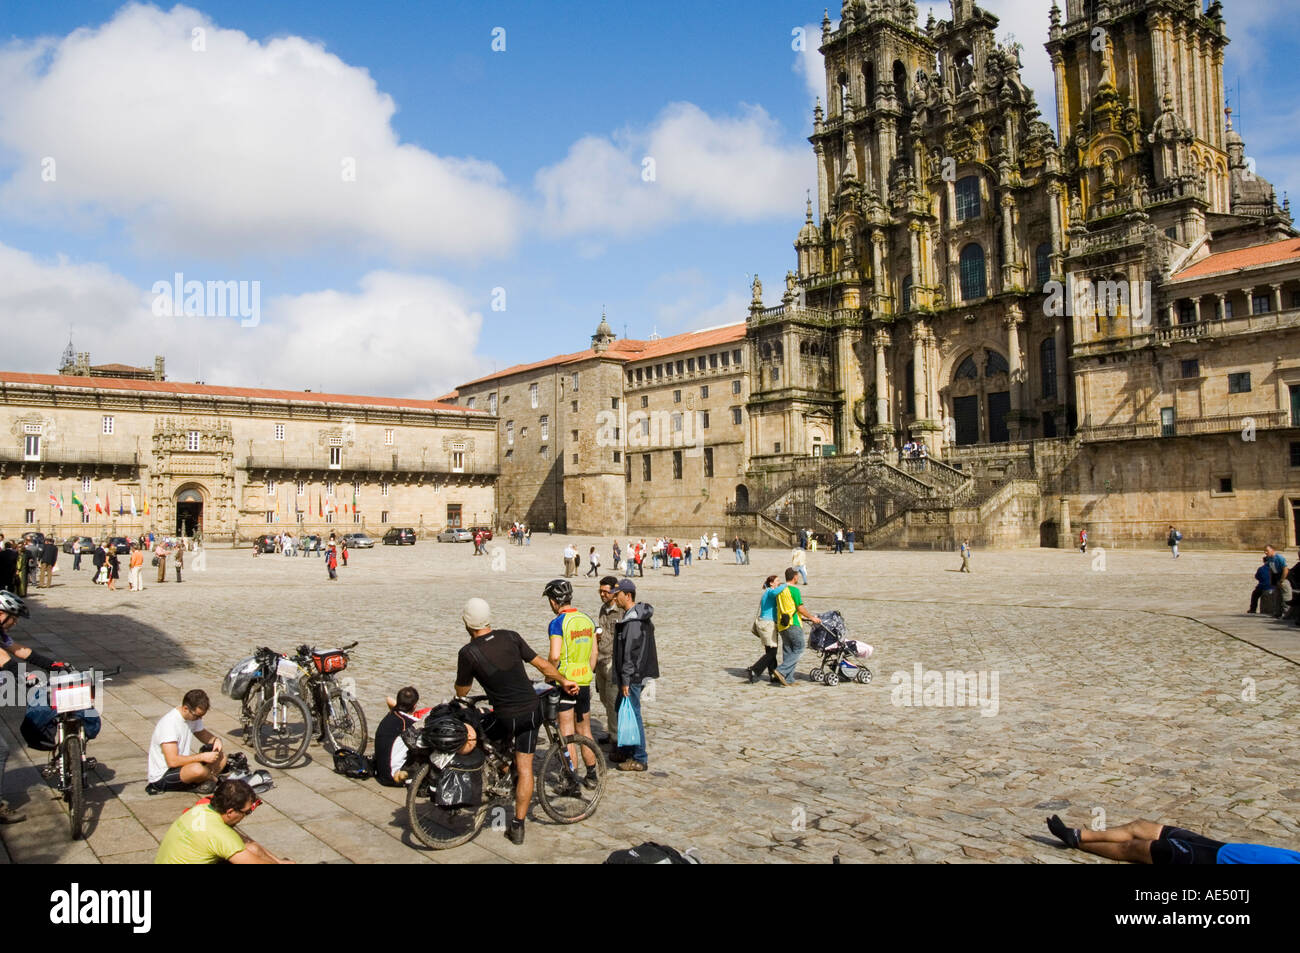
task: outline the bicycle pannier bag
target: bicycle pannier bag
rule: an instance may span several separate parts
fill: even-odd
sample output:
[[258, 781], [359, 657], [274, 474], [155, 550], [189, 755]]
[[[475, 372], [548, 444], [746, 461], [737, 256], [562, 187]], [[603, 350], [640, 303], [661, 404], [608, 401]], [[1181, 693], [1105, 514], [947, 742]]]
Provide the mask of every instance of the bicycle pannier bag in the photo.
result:
[[318, 672], [322, 674], [330, 674], [345, 670], [347, 663], [346, 655], [340, 651], [322, 653], [313, 653], [313, 662]]

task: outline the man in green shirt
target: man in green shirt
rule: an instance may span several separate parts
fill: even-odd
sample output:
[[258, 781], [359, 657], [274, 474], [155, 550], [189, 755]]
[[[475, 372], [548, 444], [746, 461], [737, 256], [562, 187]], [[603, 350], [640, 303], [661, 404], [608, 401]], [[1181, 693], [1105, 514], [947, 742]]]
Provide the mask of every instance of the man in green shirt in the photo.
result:
[[250, 785], [243, 780], [228, 780], [219, 784], [211, 798], [200, 801], [181, 815], [173, 824], [163, 839], [155, 859], [155, 864], [213, 864], [225, 861], [236, 864], [270, 864], [293, 863], [277, 857], [255, 842], [242, 836], [233, 828], [261, 803]]
[[821, 619], [814, 615], [803, 605], [800, 591], [793, 583], [797, 575], [795, 568], [787, 568], [785, 572], [786, 590], [793, 602], [795, 611], [791, 616], [788, 627], [783, 628], [780, 609], [778, 608], [777, 630], [781, 639], [783, 652], [782, 661], [773, 675], [778, 685], [788, 686], [794, 682], [794, 671], [806, 645], [800, 620], [820, 625]]

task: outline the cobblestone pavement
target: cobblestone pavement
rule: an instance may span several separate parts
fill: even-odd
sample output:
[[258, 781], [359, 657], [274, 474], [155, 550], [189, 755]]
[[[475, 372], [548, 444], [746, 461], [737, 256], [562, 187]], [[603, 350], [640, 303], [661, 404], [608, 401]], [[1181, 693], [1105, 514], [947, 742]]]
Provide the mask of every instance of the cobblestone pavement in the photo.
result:
[[[600, 861], [609, 850], [649, 839], [700, 850], [706, 862], [825, 861], [1092, 861], [1051, 842], [1042, 818], [1057, 812], [1077, 826], [1142, 817], [1167, 820], [1221, 839], [1300, 847], [1297, 730], [1300, 725], [1300, 630], [1243, 614], [1259, 556], [1247, 553], [1110, 552], [1100, 572], [1095, 554], [1034, 550], [975, 554], [972, 575], [959, 574], [953, 553], [811, 553], [806, 600], [812, 610], [841, 609], [853, 632], [876, 646], [873, 683], [824, 686], [807, 680], [811, 652], [801, 662], [795, 688], [750, 685], [740, 674], [761, 652], [749, 629], [764, 574], [785, 568], [784, 553], [755, 550], [749, 567], [736, 567], [730, 557], [638, 580], [641, 597], [655, 606], [662, 677], [646, 706], [651, 770], [644, 775], [613, 773], [596, 817], [574, 827], [553, 826], [537, 808], [522, 849], [490, 829], [459, 849], [435, 853], [415, 847], [406, 830], [403, 793], [338, 777], [318, 744], [309, 764], [276, 775], [264, 807], [242, 825], [250, 835], [297, 861], [403, 862]], [[413, 682], [426, 702], [450, 695], [457, 647], [465, 640], [458, 609], [471, 593], [490, 599], [498, 627], [516, 628], [539, 650], [548, 614], [539, 590], [560, 566], [564, 538], [539, 536], [525, 549], [493, 542], [494, 556], [472, 558], [469, 545], [435, 544], [357, 552], [332, 584], [319, 558], [251, 557], [250, 550], [212, 550], [206, 571], [138, 593], [108, 593], [62, 559], [54, 588], [34, 591], [34, 615], [14, 634], [74, 661], [127, 669], [109, 688], [103, 733], [90, 747], [99, 760], [88, 839], [71, 844], [63, 812], [16, 735], [22, 710], [5, 709], [0, 721], [13, 750], [4, 795], [30, 818], [0, 831], [14, 862], [147, 862], [188, 796], [144, 794], [145, 751], [154, 722], [190, 688], [204, 687], [214, 699], [208, 725], [224, 735], [237, 725], [237, 705], [218, 693], [226, 668], [256, 646], [361, 642], [350, 669], [373, 729], [383, 710], [382, 696]], [[984, 704], [934, 706], [935, 695], [909, 685], [920, 671], [983, 673]], [[595, 579], [576, 579], [580, 606], [595, 613]]]

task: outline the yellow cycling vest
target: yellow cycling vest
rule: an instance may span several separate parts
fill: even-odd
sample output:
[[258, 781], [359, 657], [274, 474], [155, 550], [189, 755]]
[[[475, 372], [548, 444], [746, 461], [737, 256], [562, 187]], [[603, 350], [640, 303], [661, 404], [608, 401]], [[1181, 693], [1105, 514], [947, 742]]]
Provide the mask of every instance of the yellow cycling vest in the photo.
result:
[[594, 677], [590, 662], [594, 647], [594, 623], [584, 612], [574, 609], [560, 613], [552, 622], [549, 631], [550, 637], [561, 637], [561, 652], [557, 667], [561, 675], [581, 686], [590, 685]]

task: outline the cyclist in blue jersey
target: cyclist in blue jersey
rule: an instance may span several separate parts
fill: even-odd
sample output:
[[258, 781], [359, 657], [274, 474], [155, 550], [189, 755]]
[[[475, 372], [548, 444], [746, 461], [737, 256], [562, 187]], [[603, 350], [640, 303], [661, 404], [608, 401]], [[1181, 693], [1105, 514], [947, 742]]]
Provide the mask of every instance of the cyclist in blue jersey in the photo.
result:
[[1221, 842], [1184, 829], [1139, 819], [1113, 829], [1098, 831], [1068, 828], [1057, 815], [1047, 818], [1048, 829], [1067, 846], [1113, 860], [1157, 865], [1226, 864], [1300, 864], [1300, 852], [1283, 848], [1252, 844]]

